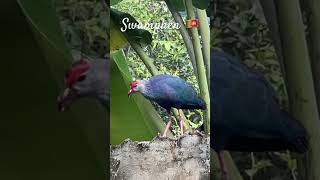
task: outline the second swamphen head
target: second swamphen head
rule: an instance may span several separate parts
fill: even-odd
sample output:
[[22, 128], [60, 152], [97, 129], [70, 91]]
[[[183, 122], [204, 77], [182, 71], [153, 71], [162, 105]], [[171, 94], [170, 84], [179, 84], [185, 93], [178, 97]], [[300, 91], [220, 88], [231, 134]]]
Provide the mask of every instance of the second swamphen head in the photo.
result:
[[97, 99], [100, 103], [109, 109], [109, 73], [108, 75], [109, 59], [107, 58], [103, 59], [99, 58], [92, 59], [90, 60], [82, 58], [81, 60], [75, 61], [67, 71], [64, 77], [64, 90], [62, 94], [58, 98], [58, 105], [59, 111], [63, 111], [69, 108], [73, 102], [84, 97], [89, 97]]
[[213, 67], [210, 80], [211, 86], [210, 90], [212, 107], [213, 107], [212, 113], [211, 128], [213, 135], [211, 139], [211, 147], [218, 152], [222, 171], [226, 176], [226, 171], [221, 154], [224, 150], [252, 152], [288, 150], [301, 153], [307, 151], [307, 136], [306, 131], [303, 126], [286, 112], [282, 110], [275, 97], [275, 93], [273, 89], [262, 75], [251, 70], [237, 59], [225, 53], [216, 51], [211, 51], [211, 67]]
[[[155, 102], [165, 109], [170, 113], [170, 108], [185, 109], [205, 109], [206, 105], [204, 101], [199, 97], [197, 95], [193, 87], [184, 80], [178, 77], [170, 75], [160, 74], [162, 75], [157, 75], [152, 77], [148, 80], [139, 80], [133, 81], [130, 85], [130, 89], [128, 93], [128, 97], [129, 96], [134, 93], [140, 93], [146, 98], [150, 100]], [[168, 129], [171, 124], [171, 118], [163, 134], [165, 136]], [[181, 131], [183, 131], [182, 120], [181, 118], [180, 121]]]

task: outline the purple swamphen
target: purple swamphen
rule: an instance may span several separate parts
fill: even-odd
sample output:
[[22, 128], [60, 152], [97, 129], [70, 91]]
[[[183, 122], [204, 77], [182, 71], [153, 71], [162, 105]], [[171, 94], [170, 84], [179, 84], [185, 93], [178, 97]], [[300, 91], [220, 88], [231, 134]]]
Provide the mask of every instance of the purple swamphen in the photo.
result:
[[211, 147], [218, 152], [218, 155], [223, 179], [228, 179], [228, 175], [226, 169], [223, 159], [223, 150], [250, 152], [275, 151], [288, 150], [295, 152], [302, 153], [307, 150], [307, 133], [303, 126], [286, 112], [282, 110], [275, 97], [275, 92], [262, 75], [251, 70], [237, 59], [225, 53], [211, 50], [211, 68], [210, 91], [212, 107], [211, 124]]
[[67, 71], [64, 78], [65, 87], [64, 91], [61, 96], [58, 97], [58, 101], [59, 111], [63, 111], [67, 108], [76, 100], [83, 97], [91, 97], [97, 99], [101, 104], [105, 106], [109, 109], [109, 88], [108, 59], [102, 59], [98, 58], [93, 60], [82, 59], [73, 63], [71, 67]]
[[[128, 97], [129, 96], [134, 93], [140, 93], [146, 98], [150, 100], [155, 102], [165, 109], [166, 109], [169, 114], [170, 119], [164, 131], [163, 136], [165, 136], [172, 123], [170, 113], [170, 108], [185, 109], [205, 109], [206, 105], [204, 101], [199, 97], [197, 95], [193, 87], [184, 80], [178, 77], [170, 75], [160, 74], [162, 75], [157, 75], [152, 77], [148, 80], [139, 80], [133, 81], [130, 85], [130, 89], [128, 93]], [[180, 126], [181, 134], [183, 134], [183, 121], [181, 117], [181, 110], [179, 110], [180, 116]]]

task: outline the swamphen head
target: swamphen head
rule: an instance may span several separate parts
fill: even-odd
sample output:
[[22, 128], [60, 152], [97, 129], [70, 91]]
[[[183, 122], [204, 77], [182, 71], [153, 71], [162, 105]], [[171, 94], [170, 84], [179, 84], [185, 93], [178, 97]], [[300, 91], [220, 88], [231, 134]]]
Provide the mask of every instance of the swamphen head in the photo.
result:
[[104, 59], [98, 59], [92, 60], [82, 59], [72, 64], [72, 65], [67, 71], [64, 77], [64, 84], [65, 88], [61, 96], [58, 97], [58, 101], [59, 111], [63, 111], [67, 108], [76, 100], [82, 97], [91, 97], [95, 98], [100, 101], [103, 105], [107, 106], [109, 99], [108, 76], [108, 60]]
[[178, 77], [170, 75], [160, 74], [162, 75], [157, 75], [152, 77], [148, 80], [138, 80], [134, 81], [130, 84], [130, 88], [128, 93], [128, 97], [129, 96], [135, 93], [140, 93], [146, 98], [159, 104], [159, 105], [167, 110], [170, 110], [170, 108], [187, 109], [205, 109], [206, 105], [204, 101], [199, 97], [197, 95], [193, 87], [188, 83], [184, 80]]
[[143, 91], [143, 89], [145, 82], [144, 82], [140, 80], [137, 80], [133, 81], [130, 85], [130, 89], [128, 93], [129, 98], [132, 94], [140, 92], [142, 89]]

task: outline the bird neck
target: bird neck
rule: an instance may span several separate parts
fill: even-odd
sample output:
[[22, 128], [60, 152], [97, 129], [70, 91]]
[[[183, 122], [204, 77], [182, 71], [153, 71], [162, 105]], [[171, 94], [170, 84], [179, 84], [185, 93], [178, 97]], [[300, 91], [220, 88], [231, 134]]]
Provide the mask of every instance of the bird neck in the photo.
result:
[[140, 83], [140, 92], [143, 96], [148, 98], [151, 94], [151, 89], [149, 81], [145, 80], [141, 80]]
[[108, 94], [104, 93], [100, 93], [102, 94], [98, 94], [97, 97], [98, 100], [102, 105], [107, 107], [109, 103], [109, 94], [107, 93]]

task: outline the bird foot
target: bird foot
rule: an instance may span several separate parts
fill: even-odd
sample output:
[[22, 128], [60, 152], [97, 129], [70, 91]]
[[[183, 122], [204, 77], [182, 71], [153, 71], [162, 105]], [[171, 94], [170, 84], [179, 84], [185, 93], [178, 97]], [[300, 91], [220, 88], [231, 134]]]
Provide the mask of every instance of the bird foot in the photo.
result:
[[198, 130], [196, 130], [192, 132], [192, 134], [196, 134], [203, 137], [204, 136], [206, 135]]
[[178, 140], [183, 138], [186, 134], [181, 134], [178, 136]]
[[162, 134], [158, 132], [157, 137], [161, 139], [163, 139], [167, 138], [166, 134]]
[[188, 129], [190, 130], [185, 131], [183, 135], [180, 136], [191, 135], [197, 135], [203, 137], [206, 135], [202, 132], [197, 130]]

